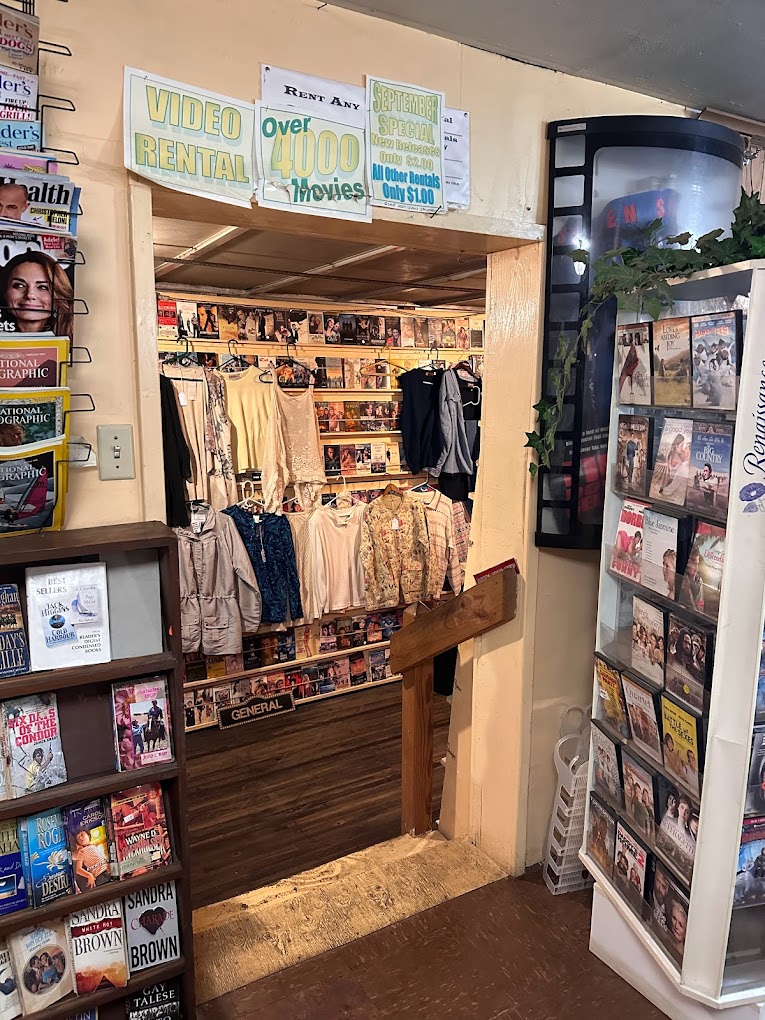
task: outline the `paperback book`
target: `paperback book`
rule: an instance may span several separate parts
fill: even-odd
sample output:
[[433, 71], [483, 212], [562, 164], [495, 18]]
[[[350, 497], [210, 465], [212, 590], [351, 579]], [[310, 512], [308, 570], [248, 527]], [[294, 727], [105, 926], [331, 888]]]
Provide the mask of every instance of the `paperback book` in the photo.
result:
[[181, 1006], [180, 989], [177, 982], [163, 982], [145, 988], [139, 993], [126, 1000], [125, 1009], [126, 1020], [181, 1020]]
[[632, 740], [638, 749], [651, 758], [661, 762], [662, 755], [657, 703], [656, 696], [626, 674], [622, 674], [622, 684], [631, 730]]
[[622, 751], [622, 766], [624, 781], [624, 803], [627, 815], [637, 830], [652, 840], [655, 833], [657, 786], [656, 776], [626, 752]]
[[693, 407], [705, 410], [721, 410], [732, 411], [736, 409], [737, 395], [737, 375], [743, 335], [743, 314], [741, 310], [736, 310], [695, 316], [691, 317], [691, 334], [693, 354]]
[[126, 987], [129, 975], [126, 954], [126, 936], [121, 899], [117, 899], [73, 912], [67, 919], [67, 925], [77, 995], [88, 995], [101, 989]]
[[713, 662], [714, 631], [687, 620], [671, 612], [668, 623], [666, 688], [678, 700], [696, 712], [701, 712], [704, 707], [704, 694], [711, 686]]
[[689, 900], [688, 895], [660, 862], [654, 860], [652, 871], [651, 895], [649, 900], [651, 911], [651, 925], [659, 940], [677, 964], [681, 966], [684, 952], [688, 918]]
[[[19, 840], [18, 823], [16, 819], [0, 820], [0, 915], [11, 913], [25, 908], [29, 905], [28, 892]], [[3, 1014], [0, 1008], [0, 1019]]]
[[56, 920], [36, 927], [23, 930], [9, 936], [8, 943], [14, 972], [24, 1014], [35, 1013], [43, 1015], [45, 1010], [74, 991], [74, 977], [64, 920]]
[[2, 703], [3, 744], [8, 761], [10, 794], [12, 798], [22, 797], [67, 782], [67, 773], [62, 746], [56, 694], [50, 694], [30, 695]]
[[614, 862], [616, 825], [615, 816], [595, 794], [591, 793], [589, 800], [589, 813], [586, 846], [587, 852], [608, 878], [612, 878]]
[[170, 861], [171, 855], [162, 789], [159, 784], [154, 783], [135, 787], [110, 797], [110, 810], [116, 848], [118, 873], [121, 879], [131, 875], [139, 875], [160, 867]]
[[661, 703], [663, 730], [663, 756], [665, 769], [673, 778], [698, 797], [700, 790], [699, 778], [701, 747], [701, 729], [697, 718], [664, 694], [661, 694]]
[[611, 739], [596, 726], [592, 726], [591, 731], [592, 755], [591, 753], [593, 789], [608, 801], [620, 806], [622, 802], [622, 791], [619, 772], [619, 762], [617, 746]]
[[685, 419], [665, 417], [650, 486], [650, 497], [655, 500], [679, 506], [685, 505], [689, 477], [693, 423]]
[[31, 664], [33, 671], [75, 666], [86, 666], [93, 663], [106, 662], [111, 659], [106, 566], [103, 562], [86, 564], [32, 567], [26, 569], [26, 588]]
[[11, 960], [10, 952], [7, 941], [4, 937], [0, 942], [0, 1020], [14, 1020], [22, 1014], [21, 1002], [17, 988]]
[[[29, 654], [17, 584], [0, 584], [0, 678], [7, 678], [29, 672]], [[4, 798], [0, 790], [0, 800]]]
[[16, 339], [0, 339], [0, 389], [47, 389], [66, 386], [67, 382], [69, 338], [41, 338], [33, 341]]
[[0, 504], [4, 508], [0, 520], [0, 538], [31, 532], [59, 530], [64, 520], [66, 497], [64, 478], [65, 463], [68, 456], [66, 439], [62, 437], [52, 441], [13, 447], [0, 447]]
[[646, 497], [647, 493], [649, 452], [652, 446], [651, 433], [652, 419], [647, 416], [639, 415], [620, 414], [618, 422], [618, 435], [616, 477], [615, 488], [617, 492], [627, 495]]
[[595, 710], [595, 718], [604, 722], [622, 737], [629, 738], [630, 732], [625, 701], [622, 690], [620, 674], [603, 659], [595, 656], [595, 678], [597, 694]]
[[39, 18], [31, 14], [3, 5], [0, 9], [0, 60], [5, 67], [14, 68], [35, 76], [38, 69], [39, 26]]
[[668, 599], [674, 600], [676, 596], [676, 580], [679, 560], [682, 568], [681, 532], [687, 530], [678, 518], [646, 506], [643, 516], [643, 541], [641, 567], [641, 584]]
[[652, 326], [653, 392], [653, 403], [659, 406], [678, 407], [691, 407], [691, 351], [690, 322], [687, 317], [656, 320]]
[[613, 875], [614, 884], [631, 906], [640, 914], [644, 897], [648, 859], [648, 851], [620, 820], [616, 828], [615, 858]]
[[618, 527], [613, 546], [610, 566], [611, 570], [636, 583], [640, 583], [643, 539], [643, 523], [644, 505], [631, 500], [624, 500], [620, 512]]
[[665, 648], [665, 623], [663, 610], [635, 595], [632, 605], [632, 629], [631, 660], [632, 666], [639, 674], [660, 686], [664, 684]]
[[110, 882], [113, 874], [117, 876], [116, 856], [111, 847], [108, 833], [109, 821], [106, 809], [102, 800], [98, 798], [81, 802], [62, 808], [62, 814], [68, 848], [71, 858], [76, 893], [82, 893]]
[[618, 327], [616, 344], [617, 360], [617, 370], [619, 374], [619, 391], [618, 402], [623, 404], [644, 405], [651, 405], [651, 369], [650, 360], [651, 340], [649, 323], [634, 323]]
[[680, 791], [665, 777], [659, 776], [659, 806], [660, 822], [656, 835], [656, 844], [677, 869], [686, 882], [691, 883], [698, 833], [699, 817], [698, 810], [688, 795]]
[[728, 509], [733, 430], [732, 424], [697, 422], [693, 426], [689, 480], [686, 496], [686, 506], [697, 513], [725, 517]]
[[738, 865], [734, 890], [733, 907], [765, 903], [765, 816], [756, 816], [744, 819], [738, 858]]
[[696, 526], [692, 548], [689, 554], [680, 588], [678, 599], [679, 604], [713, 619], [717, 619], [725, 559], [726, 528], [698, 520]]
[[73, 890], [72, 870], [62, 815], [59, 809], [50, 810], [23, 818], [19, 822], [19, 836], [30, 906], [40, 907], [61, 897], [71, 894]]
[[[115, 684], [112, 689], [114, 731], [118, 771], [127, 771], [174, 760], [171, 742], [171, 721], [166, 677], [156, 676], [143, 681]], [[225, 662], [221, 662], [221, 676], [225, 676]]]
[[125, 896], [125, 917], [128, 939], [129, 966], [131, 974], [179, 959], [181, 954], [175, 882], [158, 884]]
[[765, 726], [755, 726], [753, 734], [745, 810], [746, 814], [764, 815], [765, 811]]

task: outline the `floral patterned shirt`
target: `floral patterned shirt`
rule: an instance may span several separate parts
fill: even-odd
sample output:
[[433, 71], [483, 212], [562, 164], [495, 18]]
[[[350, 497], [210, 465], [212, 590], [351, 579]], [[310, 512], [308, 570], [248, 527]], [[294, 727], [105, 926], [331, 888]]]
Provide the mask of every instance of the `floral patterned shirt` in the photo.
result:
[[429, 541], [424, 508], [414, 497], [394, 491], [380, 496], [365, 508], [361, 539], [361, 556], [365, 574], [365, 604], [368, 611], [412, 603], [427, 596]]

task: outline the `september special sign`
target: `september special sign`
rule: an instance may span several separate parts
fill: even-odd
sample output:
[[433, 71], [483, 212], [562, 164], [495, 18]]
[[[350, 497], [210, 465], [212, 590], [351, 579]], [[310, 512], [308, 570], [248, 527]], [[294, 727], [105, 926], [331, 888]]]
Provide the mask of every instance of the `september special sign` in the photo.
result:
[[254, 146], [255, 105], [150, 74], [142, 70], [126, 67], [124, 85], [124, 163], [127, 169], [174, 190], [248, 208], [255, 191]]

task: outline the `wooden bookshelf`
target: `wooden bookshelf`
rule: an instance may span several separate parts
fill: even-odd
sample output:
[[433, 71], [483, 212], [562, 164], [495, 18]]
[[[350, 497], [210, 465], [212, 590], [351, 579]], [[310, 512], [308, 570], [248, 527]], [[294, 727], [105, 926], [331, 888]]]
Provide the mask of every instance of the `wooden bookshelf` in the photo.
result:
[[[4, 935], [55, 918], [63, 918], [76, 909], [114, 899], [165, 881], [175, 880], [182, 959], [138, 974], [125, 989], [106, 989], [88, 996], [70, 997], [29, 1017], [54, 1020], [123, 999], [150, 984], [182, 976], [183, 1014], [191, 1018], [196, 1015], [194, 979], [186, 784], [186, 743], [184, 723], [178, 552], [176, 534], [160, 522], [140, 523], [18, 536], [3, 542], [1, 579], [23, 584], [23, 567], [98, 559], [109, 563], [109, 557], [148, 551], [157, 557], [162, 618], [162, 649], [155, 654], [124, 658], [92, 666], [32, 673], [0, 681], [0, 699], [45, 692], [57, 694], [63, 748], [69, 782], [22, 798], [0, 803], [0, 818], [22, 817], [46, 809], [113, 793], [152, 781], [162, 784], [173, 862], [160, 869], [105, 885], [81, 894], [63, 897], [39, 908], [30, 908], [0, 917], [0, 934]], [[115, 769], [111, 683], [161, 673], [167, 680], [174, 761], [143, 769], [120, 772]], [[109, 616], [113, 636], [119, 630], [119, 618]], [[121, 1002], [115, 1016], [124, 1011]]]

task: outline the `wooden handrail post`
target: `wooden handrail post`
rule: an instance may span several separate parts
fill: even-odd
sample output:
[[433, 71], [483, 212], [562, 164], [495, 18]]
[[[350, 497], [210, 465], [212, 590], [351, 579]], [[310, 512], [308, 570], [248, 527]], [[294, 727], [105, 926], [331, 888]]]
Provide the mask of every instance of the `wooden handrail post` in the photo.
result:
[[487, 578], [455, 598], [429, 612], [416, 614], [407, 609], [404, 626], [391, 638], [391, 669], [402, 674], [402, 832], [417, 835], [432, 829], [433, 744], [433, 665], [435, 656], [477, 635], [514, 618], [517, 604], [517, 570], [512, 566]]

